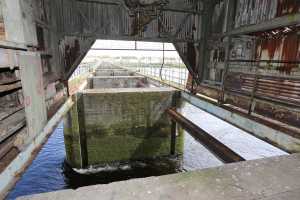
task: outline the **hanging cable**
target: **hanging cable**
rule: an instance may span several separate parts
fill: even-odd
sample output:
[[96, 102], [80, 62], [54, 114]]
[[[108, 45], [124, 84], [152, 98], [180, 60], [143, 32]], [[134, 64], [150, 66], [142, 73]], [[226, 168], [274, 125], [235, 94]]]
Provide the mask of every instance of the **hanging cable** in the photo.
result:
[[163, 53], [162, 64], [160, 70], [160, 75], [159, 73], [161, 80], [162, 81], [163, 81], [162, 72], [165, 62], [165, 47], [163, 42]]

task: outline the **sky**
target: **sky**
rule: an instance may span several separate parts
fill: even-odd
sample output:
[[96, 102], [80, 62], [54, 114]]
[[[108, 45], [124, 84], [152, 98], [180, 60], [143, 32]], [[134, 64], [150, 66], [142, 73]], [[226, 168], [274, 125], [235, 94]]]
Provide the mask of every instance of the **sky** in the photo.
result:
[[[90, 50], [87, 55], [87, 57], [104, 56], [112, 56], [110, 57], [116, 56], [114, 57], [123, 56], [148, 57], [162, 57], [163, 55], [163, 45], [162, 43], [154, 42], [137, 42], [137, 49], [149, 49], [162, 50], [160, 51], [146, 51], [130, 50], [132, 51], [124, 50]], [[94, 48], [115, 49], [134, 49], [135, 47], [135, 42], [133, 41], [108, 40], [97, 40], [92, 47], [92, 49]], [[165, 57], [170, 57], [179, 58], [178, 52], [174, 51], [165, 51]], [[165, 43], [165, 49], [168, 50], [175, 50], [173, 44], [169, 43]]]

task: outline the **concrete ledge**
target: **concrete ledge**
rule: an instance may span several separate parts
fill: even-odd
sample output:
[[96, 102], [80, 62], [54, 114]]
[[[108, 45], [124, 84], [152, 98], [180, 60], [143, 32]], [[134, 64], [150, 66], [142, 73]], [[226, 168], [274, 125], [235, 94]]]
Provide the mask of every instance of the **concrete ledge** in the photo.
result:
[[79, 92], [82, 94], [95, 93], [99, 94], [104, 93], [122, 93], [139, 92], [143, 92], [141, 93], [150, 92], [173, 92], [178, 91], [178, 90], [171, 88], [155, 87], [151, 87], [153, 88], [107, 88], [91, 89], [87, 89], [83, 91]]
[[128, 69], [98, 69], [100, 70], [96, 70], [94, 74], [96, 76], [131, 76], [135, 75], [135, 72], [127, 70]]
[[88, 80], [89, 84], [91, 89], [100, 88], [134, 88], [149, 87], [149, 85], [147, 81], [147, 78], [142, 76], [97, 76], [93, 77], [90, 77]]
[[140, 199], [189, 200], [252, 200], [256, 199], [265, 200], [299, 200], [300, 192], [300, 154], [293, 154], [295, 155], [284, 156], [226, 165], [224, 166], [197, 171], [164, 176], [139, 179], [113, 183], [106, 185], [98, 185], [80, 188], [76, 190], [66, 190], [20, 198], [18, 200], [53, 199], [59, 200], [72, 199], [79, 199], [84, 200], [99, 199], [103, 200], [114, 199], [130, 200], [135, 199]]

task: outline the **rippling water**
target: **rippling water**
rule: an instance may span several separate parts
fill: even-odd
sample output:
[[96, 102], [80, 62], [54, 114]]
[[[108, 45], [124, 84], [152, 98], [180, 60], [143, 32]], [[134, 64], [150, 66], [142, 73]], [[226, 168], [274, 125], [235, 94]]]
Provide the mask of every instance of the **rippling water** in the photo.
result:
[[[7, 197], [7, 199], [14, 199], [20, 196], [47, 192], [69, 188], [73, 188], [100, 183], [106, 183], [119, 180], [139, 177], [144, 176], [144, 177], [151, 176], [158, 174], [167, 174], [171, 172], [160, 166], [155, 166], [151, 165], [151, 168], [146, 169], [142, 167], [135, 167], [134, 170], [121, 170], [123, 172], [99, 174], [96, 176], [80, 176], [68, 169], [64, 171], [65, 147], [64, 148], [63, 129], [63, 123], [60, 123], [45, 145], [43, 147], [33, 162], [23, 175], [14, 188]], [[195, 159], [197, 154], [203, 150], [199, 144], [190, 136], [186, 133], [185, 140], [185, 145], [191, 148], [186, 149], [185, 147], [184, 163], [183, 167], [189, 170], [196, 169], [203, 166], [199, 166], [199, 160]]]

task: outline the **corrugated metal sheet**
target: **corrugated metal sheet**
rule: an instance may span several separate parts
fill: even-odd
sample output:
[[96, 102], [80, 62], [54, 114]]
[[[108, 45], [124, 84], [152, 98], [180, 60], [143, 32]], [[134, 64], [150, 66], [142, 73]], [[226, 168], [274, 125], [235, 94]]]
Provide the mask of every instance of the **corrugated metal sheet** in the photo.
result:
[[238, 0], [237, 7], [236, 17], [235, 22], [235, 28], [240, 27], [246, 25], [255, 24], [278, 17], [285, 15], [290, 14], [296, 13], [300, 11], [300, 1], [298, 0]]
[[[63, 0], [61, 1], [56, 1], [57, 19], [58, 28], [59, 32], [69, 35], [79, 34], [82, 35], [110, 37], [120, 38], [128, 36], [137, 36], [137, 25], [138, 26], [144, 25], [141, 29], [142, 34], [138, 36], [142, 39], [159, 39], [159, 37], [166, 37], [175, 34], [179, 26], [187, 15], [186, 13], [170, 11], [159, 11], [158, 8], [152, 6], [148, 8], [144, 8], [139, 12], [133, 9], [126, 10], [123, 5], [109, 5], [105, 4], [81, 2], [69, 0]], [[193, 39], [191, 35], [193, 31], [195, 19], [192, 14], [185, 22], [182, 27], [182, 31], [179, 32], [177, 39]], [[183, 7], [190, 5], [192, 1], [186, 1], [182, 0]], [[157, 20], [159, 16], [161, 16], [161, 20]], [[160, 35], [159, 31], [164, 32]]]

